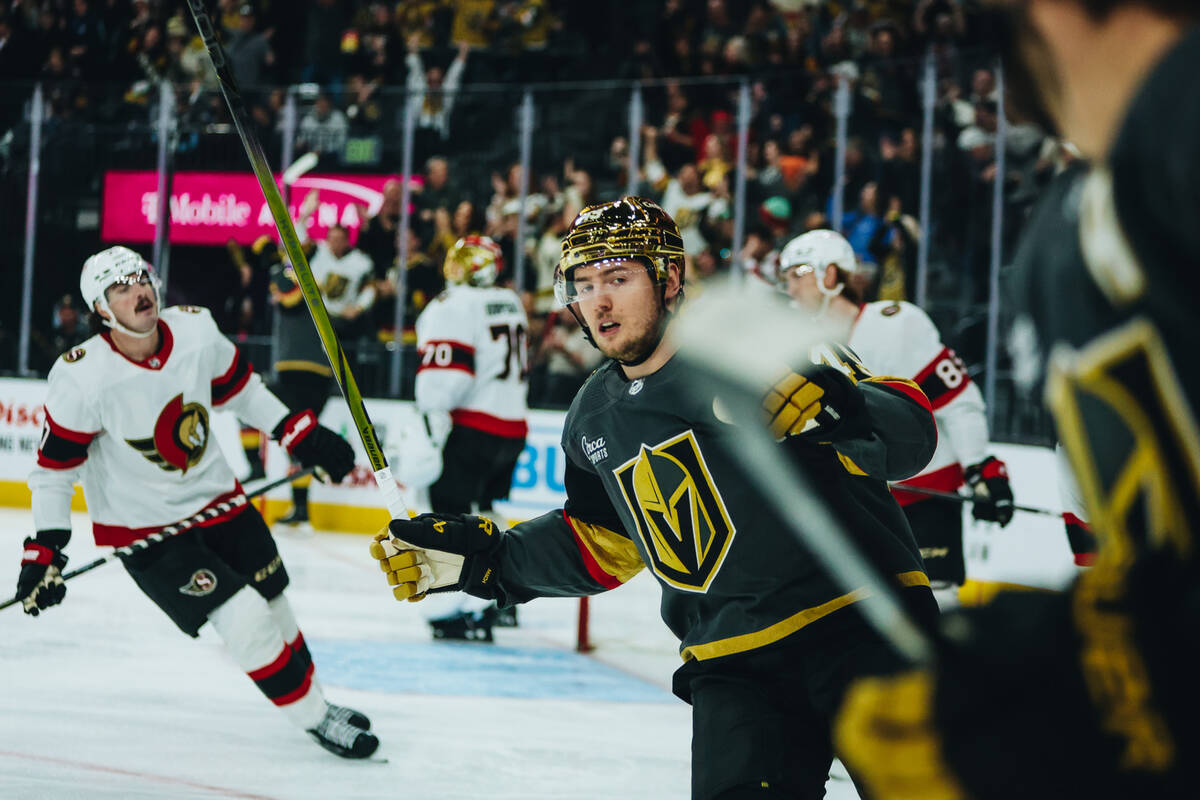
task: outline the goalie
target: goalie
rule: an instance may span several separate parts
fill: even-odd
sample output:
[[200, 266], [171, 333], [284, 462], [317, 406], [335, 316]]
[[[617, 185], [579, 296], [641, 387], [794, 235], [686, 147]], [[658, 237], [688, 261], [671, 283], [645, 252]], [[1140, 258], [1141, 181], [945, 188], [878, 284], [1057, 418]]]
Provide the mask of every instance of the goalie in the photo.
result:
[[[527, 433], [528, 354], [527, 349], [528, 320], [520, 299], [513, 290], [494, 285], [505, 267], [499, 246], [489, 237], [471, 235], [457, 241], [448, 252], [442, 269], [448, 287], [423, 310], [416, 322], [419, 359], [415, 391], [416, 408], [420, 417], [416, 428], [403, 430], [401, 447], [395, 455], [400, 481], [413, 486], [428, 486], [430, 506], [436, 514], [482, 514], [503, 523], [494, 513], [493, 502], [508, 498], [513, 472], [525, 445]], [[438, 604], [428, 611], [434, 638], [492, 641], [492, 625], [515, 625], [515, 610], [500, 611], [493, 602], [470, 597]]]

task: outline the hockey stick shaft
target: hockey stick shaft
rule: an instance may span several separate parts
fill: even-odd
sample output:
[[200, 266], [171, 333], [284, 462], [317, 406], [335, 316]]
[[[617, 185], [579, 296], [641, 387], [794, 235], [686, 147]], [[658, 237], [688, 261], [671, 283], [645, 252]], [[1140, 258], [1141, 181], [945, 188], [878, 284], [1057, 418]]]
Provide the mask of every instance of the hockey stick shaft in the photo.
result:
[[[301, 471], [270, 482], [247, 493], [240, 494], [230, 500], [209, 507], [193, 516], [162, 529], [130, 544], [115, 549], [111, 552], [62, 575], [63, 582], [68, 581], [113, 560], [131, 555], [182, 533], [202, 523], [230, 510], [247, 505], [249, 501], [281, 486], [311, 475], [315, 468], [308, 468]], [[22, 598], [12, 598], [0, 603], [0, 610], [20, 602]]]
[[[948, 500], [961, 503], [972, 503], [976, 502], [972, 496], [961, 494], [957, 492], [948, 492], [902, 484], [894, 484], [892, 488], [899, 491], [908, 492], [923, 495], [928, 497]], [[1013, 510], [1056, 517], [1061, 517], [1061, 512], [1057, 512], [1047, 509], [1014, 504]]]
[[233, 75], [231, 66], [216, 36], [216, 29], [201, 0], [186, 0], [215, 70], [221, 91], [275, 223], [337, 382], [345, 400], [378, 485], [383, 493], [387, 510], [393, 518], [410, 516], [378, 440], [347, 358], [334, 331], [318, 287], [262, 147], [253, 132], [252, 124]]
[[[725, 450], [747, 476], [752, 476], [760, 497], [787, 524], [788, 532], [810, 552], [834, 584], [853, 598], [864, 618], [895, 651], [912, 664], [927, 664], [933, 659], [934, 645], [928, 633], [911, 616], [897, 594], [897, 588], [875, 568], [828, 505], [760, 420], [763, 394], [780, 376], [783, 365], [809, 362], [813, 347], [831, 339], [827, 329], [763, 294], [728, 284], [707, 289], [698, 301], [688, 304], [668, 335], [679, 344], [678, 356], [687, 362], [691, 380], [706, 393], [715, 389], [725, 410], [718, 414], [715, 400], [714, 415], [732, 425], [742, 420], [735, 435], [723, 436]], [[738, 335], [729, 335], [729, 323], [736, 319]]]

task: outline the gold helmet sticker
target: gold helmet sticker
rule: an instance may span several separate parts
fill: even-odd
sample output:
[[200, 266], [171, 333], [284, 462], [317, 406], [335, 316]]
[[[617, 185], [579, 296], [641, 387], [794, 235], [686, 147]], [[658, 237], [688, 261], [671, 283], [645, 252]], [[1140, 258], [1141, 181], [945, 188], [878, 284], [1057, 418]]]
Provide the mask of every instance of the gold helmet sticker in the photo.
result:
[[688, 431], [653, 446], [643, 445], [637, 456], [614, 470], [648, 556], [648, 564], [659, 578], [681, 590], [701, 593], [706, 592], [719, 571], [736, 531], [692, 431]]

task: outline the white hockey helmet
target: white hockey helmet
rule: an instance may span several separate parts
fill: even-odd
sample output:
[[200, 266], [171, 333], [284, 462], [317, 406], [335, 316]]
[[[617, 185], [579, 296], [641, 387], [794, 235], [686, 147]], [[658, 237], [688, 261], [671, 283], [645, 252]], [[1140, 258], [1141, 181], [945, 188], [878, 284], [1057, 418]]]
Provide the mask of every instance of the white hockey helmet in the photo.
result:
[[852, 247], [845, 237], [833, 230], [820, 229], [807, 232], [791, 240], [785, 247], [780, 256], [780, 271], [784, 273], [799, 266], [810, 266], [816, 272], [822, 272], [828, 265], [833, 264], [849, 274], [857, 271], [857, 259]]
[[840, 282], [832, 288], [824, 286], [824, 273], [828, 266], [834, 265], [847, 274], [854, 274], [860, 269], [852, 246], [845, 237], [833, 230], [821, 229], [807, 232], [791, 240], [785, 247], [780, 255], [779, 272], [780, 283], [791, 271], [812, 272], [818, 289], [824, 297], [821, 309], [822, 314], [831, 300], [844, 290], [845, 284]]
[[120, 282], [139, 282], [141, 273], [145, 273], [155, 291], [155, 300], [161, 309], [161, 298], [159, 292], [159, 283], [150, 264], [136, 252], [124, 246], [114, 246], [93, 255], [85, 261], [80, 280], [80, 290], [89, 311], [102, 310], [109, 316], [102, 320], [105, 325], [137, 338], [146, 338], [155, 331], [137, 332], [127, 328], [116, 320], [106, 296], [107, 289]]

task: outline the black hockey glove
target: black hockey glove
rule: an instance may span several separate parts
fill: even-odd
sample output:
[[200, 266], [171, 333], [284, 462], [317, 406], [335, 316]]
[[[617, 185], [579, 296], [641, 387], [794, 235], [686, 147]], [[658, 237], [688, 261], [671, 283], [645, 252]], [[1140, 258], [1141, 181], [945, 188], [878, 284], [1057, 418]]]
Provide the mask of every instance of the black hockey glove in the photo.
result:
[[965, 479], [973, 493], [973, 517], [978, 520], [997, 522], [1003, 527], [1011, 521], [1014, 511], [1014, 499], [1004, 462], [991, 455], [978, 464], [965, 468]]
[[775, 383], [763, 400], [762, 406], [767, 415], [771, 431], [778, 440], [803, 434], [805, 438], [825, 442], [844, 438], [854, 426], [846, 424], [862, 416], [866, 406], [865, 400], [855, 381], [834, 367], [822, 364], [805, 367], [803, 372], [791, 372]]
[[[388, 528], [391, 535], [403, 543], [426, 550], [433, 573], [433, 580], [429, 592], [439, 592], [460, 590], [477, 597], [488, 599], [497, 599], [495, 557], [502, 543], [504, 532], [499, 530], [489, 518], [471, 515], [436, 514], [427, 513], [408, 519], [395, 519], [390, 522]], [[406, 560], [403, 553], [381, 561], [382, 570], [389, 573], [396, 572], [394, 559]], [[452, 560], [442, 557], [442, 553], [462, 558], [457, 575], [453, 575]], [[397, 581], [388, 580], [395, 585], [411, 582], [416, 579], [397, 573]]]
[[38, 532], [36, 536], [24, 539], [24, 551], [17, 583], [16, 598], [21, 601], [25, 613], [35, 617], [44, 609], [62, 602], [66, 589], [61, 573], [69, 558], [62, 552], [70, 537], [70, 531], [54, 529]]
[[354, 467], [355, 456], [352, 447], [335, 432], [319, 424], [313, 410], [305, 410], [283, 420], [276, 427], [272, 435], [303, 467], [315, 467], [325, 472], [332, 483], [339, 483]]

